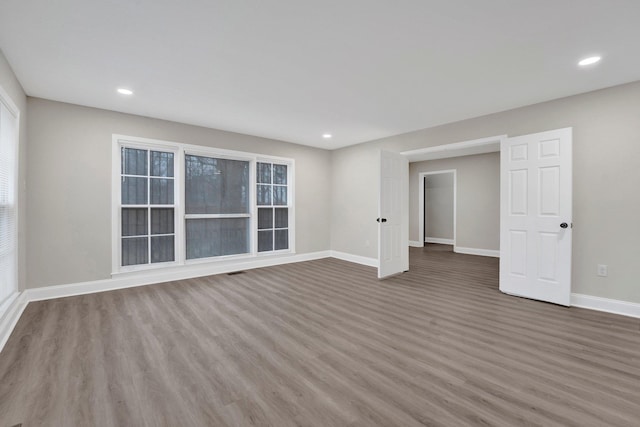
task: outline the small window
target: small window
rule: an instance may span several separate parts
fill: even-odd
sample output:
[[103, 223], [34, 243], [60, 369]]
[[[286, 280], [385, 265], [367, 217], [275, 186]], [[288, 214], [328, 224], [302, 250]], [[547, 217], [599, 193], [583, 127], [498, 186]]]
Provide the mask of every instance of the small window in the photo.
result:
[[126, 147], [121, 147], [121, 266], [171, 262], [175, 261], [175, 198], [174, 153]]
[[281, 164], [257, 162], [257, 194], [258, 216], [258, 252], [265, 252], [289, 249], [289, 200], [288, 165]]

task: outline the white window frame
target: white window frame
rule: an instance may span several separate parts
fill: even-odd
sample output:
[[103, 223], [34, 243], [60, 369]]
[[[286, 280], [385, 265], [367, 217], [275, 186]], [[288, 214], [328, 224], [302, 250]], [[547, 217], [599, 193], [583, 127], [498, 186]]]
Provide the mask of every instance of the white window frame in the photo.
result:
[[[261, 156], [257, 158], [254, 167], [254, 174], [257, 173], [257, 163], [270, 163], [274, 165], [287, 165], [287, 205], [271, 205], [270, 208], [288, 208], [288, 227], [289, 249], [285, 249], [259, 252], [257, 251], [258, 245], [257, 241], [258, 237], [257, 212], [259, 207], [267, 207], [257, 205], [257, 196], [254, 204], [255, 210], [254, 216], [255, 220], [253, 243], [255, 243], [255, 251], [258, 256], [267, 256], [275, 254], [287, 253], [291, 251], [295, 252], [295, 247], [291, 248], [295, 243], [295, 227], [292, 225], [295, 219], [293, 198], [295, 193], [294, 188], [294, 162], [289, 163], [278, 158]], [[257, 177], [253, 183], [254, 188], [253, 191], [257, 194]], [[274, 239], [275, 241], [275, 232]]]
[[[114, 160], [114, 178], [112, 188], [112, 197], [113, 215], [112, 219], [113, 241], [112, 267], [114, 272], [127, 272], [159, 268], [178, 265], [180, 245], [178, 235], [179, 220], [178, 215], [181, 198], [179, 191], [178, 176], [181, 171], [177, 158], [179, 154], [177, 147], [171, 144], [153, 143], [142, 141], [137, 138], [130, 138], [124, 137], [114, 141]], [[122, 229], [121, 216], [122, 208], [137, 208], [135, 207], [154, 208], [174, 208], [174, 261], [151, 263], [151, 257], [147, 264], [142, 264], [123, 266], [121, 264], [122, 250], [121, 252]], [[122, 205], [121, 200], [121, 148], [128, 148], [152, 151], [174, 152], [174, 205], [151, 205], [150, 200], [150, 191], [148, 195], [149, 203], [144, 205]], [[148, 173], [147, 178], [150, 186], [150, 164], [148, 164]], [[147, 236], [151, 240], [151, 233]]]
[[[186, 145], [181, 158], [182, 163], [186, 161], [185, 157], [188, 155], [228, 160], [244, 161], [249, 163], [249, 177], [250, 185], [255, 179], [255, 173], [252, 169], [254, 158], [247, 153], [233, 152], [228, 150], [208, 149], [204, 147], [191, 148]], [[249, 208], [247, 214], [186, 214], [186, 211], [182, 213], [183, 224], [186, 224], [186, 219], [204, 219], [227, 218], [235, 218], [248, 217], [250, 221], [250, 228], [249, 235], [251, 240], [251, 230], [253, 229], [254, 215], [252, 211], [252, 206], [255, 200], [255, 190], [250, 189], [249, 196]], [[198, 264], [221, 260], [221, 261], [245, 258], [253, 253], [252, 246], [252, 242], [250, 239], [249, 252], [242, 254], [225, 255], [213, 257], [207, 257], [191, 259], [186, 259], [186, 230], [182, 237], [185, 247], [184, 256], [186, 265], [193, 264]], [[183, 172], [182, 181], [183, 185], [185, 177]], [[186, 202], [184, 205], [186, 210]]]
[[20, 216], [19, 201], [19, 175], [20, 123], [21, 113], [19, 109], [7, 92], [0, 85], [0, 101], [15, 119], [15, 132], [13, 136], [13, 141], [9, 142], [13, 144], [13, 152], [14, 154], [12, 176], [10, 179], [13, 186], [13, 202], [8, 204], [9, 209], [13, 210], [14, 219], [13, 226], [13, 247], [9, 250], [8, 254], [13, 257], [12, 283], [5, 284], [10, 291], [4, 300], [0, 300], [0, 317], [8, 305], [16, 298], [19, 292], [19, 220]]
[[[208, 263], [219, 263], [259, 257], [278, 256], [295, 253], [295, 191], [294, 187], [295, 163], [294, 159], [182, 143], [115, 134], [112, 137], [112, 275], [133, 272]], [[185, 227], [186, 219], [221, 217], [229, 216], [224, 214], [216, 215], [185, 214], [185, 172], [184, 168], [186, 155], [190, 155], [233, 160], [248, 161], [250, 170], [249, 208], [250, 226], [250, 249], [249, 253], [186, 260], [186, 238]], [[120, 155], [122, 146], [139, 149], [174, 152], [174, 180], [175, 262], [153, 263], [131, 266], [121, 266], [121, 186]], [[288, 197], [286, 206], [289, 210], [289, 249], [257, 253], [257, 203], [256, 168], [257, 162], [264, 162], [287, 165]], [[239, 217], [234, 214], [230, 217]]]

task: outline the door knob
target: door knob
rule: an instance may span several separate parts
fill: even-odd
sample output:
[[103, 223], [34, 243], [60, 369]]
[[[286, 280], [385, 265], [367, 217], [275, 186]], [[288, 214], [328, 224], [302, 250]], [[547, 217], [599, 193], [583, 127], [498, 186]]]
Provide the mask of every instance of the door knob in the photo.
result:
[[564, 229], [568, 228], [568, 223], [564, 222], [560, 224], [560, 227]]
[[380, 223], [381, 222], [383, 223], [388, 221], [387, 220], [386, 218], [377, 218], [377, 220], [376, 221]]

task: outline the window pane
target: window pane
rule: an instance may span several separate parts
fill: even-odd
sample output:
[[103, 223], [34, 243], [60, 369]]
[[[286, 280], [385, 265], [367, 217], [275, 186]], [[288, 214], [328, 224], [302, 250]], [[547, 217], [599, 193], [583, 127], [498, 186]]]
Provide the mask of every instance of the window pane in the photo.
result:
[[257, 182], [259, 183], [263, 183], [270, 184], [271, 182], [271, 164], [269, 163], [257, 163]]
[[273, 230], [268, 230], [266, 231], [258, 231], [258, 252], [269, 251], [273, 250]]
[[143, 236], [148, 234], [147, 219], [147, 208], [122, 208], [122, 236]]
[[271, 185], [260, 185], [260, 183], [257, 187], [257, 204], [260, 205], [271, 205]]
[[143, 150], [127, 148], [122, 148], [121, 157], [121, 165], [122, 173], [128, 175], [147, 175], [147, 150]]
[[288, 230], [275, 230], [275, 242], [274, 249], [277, 250], [288, 249]]
[[127, 177], [121, 177], [122, 204], [147, 204], [147, 178]]
[[165, 209], [167, 208], [161, 208], [157, 209], [151, 209], [151, 234], [170, 234], [174, 233], [174, 208]]
[[148, 263], [148, 238], [145, 237], [137, 238], [122, 238], [122, 266], [144, 264]]
[[165, 152], [151, 151], [151, 176], [168, 177], [174, 177], [174, 153]]
[[151, 178], [150, 186], [151, 188], [151, 204], [174, 204], [174, 179], [156, 178]]
[[217, 218], [215, 219], [192, 219], [186, 220], [186, 255], [187, 259], [192, 259], [245, 253], [249, 253], [249, 218]]
[[274, 186], [273, 189], [273, 204], [276, 205], [287, 205], [287, 187], [285, 186]]
[[274, 176], [273, 183], [276, 184], [287, 184], [287, 166], [285, 165], [273, 165], [273, 172]]
[[288, 226], [288, 208], [276, 208], [275, 211], [275, 228], [287, 228]]
[[258, 229], [269, 229], [273, 228], [273, 208], [258, 208]]
[[186, 157], [185, 186], [186, 214], [220, 214], [249, 213], [249, 162], [187, 155]]
[[174, 236], [156, 236], [151, 238], [151, 263], [174, 261]]

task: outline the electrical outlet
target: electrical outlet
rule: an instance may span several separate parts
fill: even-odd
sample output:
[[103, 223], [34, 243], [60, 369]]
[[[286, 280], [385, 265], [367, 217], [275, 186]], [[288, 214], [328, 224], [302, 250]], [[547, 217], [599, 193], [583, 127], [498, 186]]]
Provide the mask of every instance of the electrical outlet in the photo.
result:
[[599, 264], [597, 267], [597, 275], [601, 277], [607, 277], [608, 275], [608, 266], [603, 264]]

